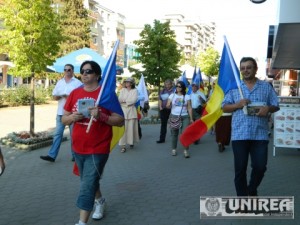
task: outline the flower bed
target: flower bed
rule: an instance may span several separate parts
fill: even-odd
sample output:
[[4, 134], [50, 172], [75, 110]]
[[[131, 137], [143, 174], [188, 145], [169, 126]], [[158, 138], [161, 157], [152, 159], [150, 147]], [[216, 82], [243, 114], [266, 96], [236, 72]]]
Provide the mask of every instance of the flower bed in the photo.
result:
[[[1, 144], [5, 145], [9, 147], [18, 149], [23, 150], [32, 150], [45, 147], [51, 145], [53, 140], [53, 132], [51, 131], [38, 132], [32, 137], [30, 137], [30, 135], [28, 131], [23, 131], [21, 132], [14, 132], [9, 134], [5, 137], [0, 139]], [[66, 141], [68, 137], [63, 137], [62, 141]]]

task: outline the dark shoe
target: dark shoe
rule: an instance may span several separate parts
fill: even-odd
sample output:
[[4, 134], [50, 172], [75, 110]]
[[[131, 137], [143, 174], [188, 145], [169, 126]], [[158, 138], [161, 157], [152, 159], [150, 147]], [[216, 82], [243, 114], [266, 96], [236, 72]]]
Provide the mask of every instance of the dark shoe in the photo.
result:
[[71, 161], [74, 162], [75, 160], [74, 156], [73, 158], [72, 156]]
[[193, 143], [196, 145], [198, 145], [199, 144], [199, 140], [198, 140]]
[[130, 145], [130, 149], [133, 149], [134, 145]]
[[55, 162], [55, 159], [47, 155], [48, 156], [40, 156], [41, 159], [47, 161], [51, 162]]
[[164, 143], [166, 141], [164, 140], [159, 140], [155, 142], [159, 144], [160, 143]]
[[219, 152], [223, 152], [225, 149], [225, 147], [220, 143], [218, 143], [218, 148]]

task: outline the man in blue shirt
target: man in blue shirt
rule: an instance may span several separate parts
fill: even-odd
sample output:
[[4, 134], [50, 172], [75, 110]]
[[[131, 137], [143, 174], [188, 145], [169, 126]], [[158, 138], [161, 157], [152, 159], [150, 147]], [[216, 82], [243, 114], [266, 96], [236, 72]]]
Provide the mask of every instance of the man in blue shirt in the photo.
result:
[[[261, 182], [267, 168], [268, 144], [269, 140], [268, 131], [268, 115], [279, 110], [278, 98], [272, 86], [267, 82], [259, 80], [255, 76], [258, 69], [256, 61], [250, 57], [243, 57], [240, 62], [240, 69], [243, 79], [240, 87], [243, 94], [243, 99], [241, 96], [238, 89], [231, 90], [226, 94], [222, 104], [223, 112], [232, 113], [232, 135], [231, 133], [232, 147], [234, 156], [235, 178], [234, 180], [237, 196], [257, 196], [257, 189]], [[251, 159], [251, 165], [252, 169], [249, 184], [247, 181], [247, 168], [249, 154]], [[249, 106], [253, 106], [251, 111]]]

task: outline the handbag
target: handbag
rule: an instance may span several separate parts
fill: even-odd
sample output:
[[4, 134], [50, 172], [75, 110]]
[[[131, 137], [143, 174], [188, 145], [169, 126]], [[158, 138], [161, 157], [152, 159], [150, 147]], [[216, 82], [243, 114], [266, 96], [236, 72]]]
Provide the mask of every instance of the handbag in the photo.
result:
[[[170, 128], [174, 130], [179, 130], [182, 126], [182, 120], [181, 115], [183, 108], [184, 104], [185, 94], [183, 97], [183, 102], [181, 110], [179, 116], [171, 115], [169, 120]], [[173, 97], [174, 99], [174, 96]]]
[[171, 129], [175, 130], [179, 130], [181, 128], [182, 124], [181, 116], [171, 116], [169, 121], [170, 127]]

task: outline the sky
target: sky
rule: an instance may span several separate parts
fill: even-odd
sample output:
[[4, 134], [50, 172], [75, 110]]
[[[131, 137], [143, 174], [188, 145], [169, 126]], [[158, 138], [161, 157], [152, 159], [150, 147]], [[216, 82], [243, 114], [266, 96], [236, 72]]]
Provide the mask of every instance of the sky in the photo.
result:
[[216, 48], [221, 54], [224, 42], [224, 35], [226, 37], [237, 65], [241, 57], [246, 56], [250, 56], [258, 59], [259, 73], [264, 73], [266, 65], [265, 61], [267, 52], [267, 46], [269, 25], [277, 25], [277, 20], [278, 0], [268, 0], [261, 4], [255, 4], [248, 0], [159, 0], [129, 0], [125, 1], [121, 0], [99, 0], [100, 4], [116, 12], [123, 14], [126, 18], [125, 23], [135, 24], [134, 23], [140, 24], [143, 23], [153, 25], [154, 19], [160, 19], [166, 14], [170, 14], [179, 13], [183, 15], [187, 18], [201, 19], [203, 21], [209, 21], [216, 22], [217, 28], [216, 44]]

